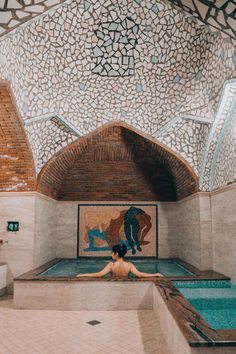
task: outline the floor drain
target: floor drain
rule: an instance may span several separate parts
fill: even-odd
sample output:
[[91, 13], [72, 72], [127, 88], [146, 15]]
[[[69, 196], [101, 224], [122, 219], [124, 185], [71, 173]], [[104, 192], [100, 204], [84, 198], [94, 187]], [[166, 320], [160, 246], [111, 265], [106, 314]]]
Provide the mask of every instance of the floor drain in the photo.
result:
[[96, 320], [93, 320], [86, 322], [92, 326], [94, 326], [100, 324], [101, 322]]

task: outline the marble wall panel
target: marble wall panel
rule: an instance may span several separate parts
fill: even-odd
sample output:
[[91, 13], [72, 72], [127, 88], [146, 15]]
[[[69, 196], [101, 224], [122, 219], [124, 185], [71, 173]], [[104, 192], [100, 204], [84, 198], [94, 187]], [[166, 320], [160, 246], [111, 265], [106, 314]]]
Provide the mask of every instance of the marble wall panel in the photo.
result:
[[201, 252], [200, 250], [201, 258], [201, 265], [199, 268], [202, 270], [209, 270], [213, 269], [213, 254], [212, 231], [212, 227], [211, 204], [211, 197], [209, 193], [199, 193], [199, 208], [200, 230], [200, 242]]
[[[198, 194], [191, 198], [185, 198], [182, 202], [158, 203], [158, 258], [173, 258], [178, 257], [192, 264], [201, 269], [212, 269], [211, 221], [210, 206], [210, 200], [209, 195], [200, 196]], [[62, 258], [76, 258], [77, 252], [77, 222], [78, 202], [57, 202], [57, 217], [56, 248], [57, 246], [56, 256]]]
[[158, 258], [172, 258], [179, 257], [179, 252], [178, 247], [179, 241], [177, 237], [177, 232], [178, 226], [175, 221], [176, 219], [177, 206], [175, 205], [178, 203], [160, 203], [158, 209]]
[[176, 204], [176, 210], [174, 215], [176, 234], [175, 233], [176, 251], [178, 257], [202, 270], [212, 269], [213, 265], [212, 244], [211, 210], [210, 194], [206, 193], [199, 193], [195, 195], [184, 199]]
[[57, 202], [57, 227], [55, 236], [56, 248], [56, 258], [77, 258], [77, 233], [78, 211], [78, 202]]
[[[7, 263], [7, 285], [12, 282], [13, 278], [33, 268], [34, 233], [35, 231], [35, 200], [34, 195], [30, 193], [26, 194], [11, 192], [13, 193], [1, 193], [0, 198], [0, 233], [3, 244], [0, 248], [0, 261], [6, 263]], [[11, 232], [7, 231], [7, 221], [19, 221], [19, 232]]]
[[[36, 193], [12, 193], [1, 193], [0, 198], [0, 220], [1, 218], [0, 228], [1, 238], [4, 244], [0, 246], [0, 262], [7, 263], [7, 283], [10, 288], [14, 277], [16, 277], [34, 268], [43, 264], [56, 257], [55, 251], [56, 215], [56, 202]], [[7, 221], [19, 221], [19, 232], [11, 232], [7, 231]]]
[[[212, 193], [198, 193], [179, 202], [159, 203], [159, 258], [178, 257], [203, 270], [212, 269], [231, 277], [236, 282], [236, 262], [235, 222], [236, 202], [236, 184]], [[56, 257], [67, 258], [75, 258], [77, 253], [77, 222], [78, 202], [56, 202], [36, 193], [9, 193], [0, 194], [0, 211], [1, 219], [0, 228], [1, 236], [4, 242], [0, 249], [0, 261], [8, 264], [7, 285], [11, 283], [13, 278]], [[20, 222], [20, 232], [12, 233], [6, 232], [6, 222], [14, 220]]]
[[0, 297], [5, 291], [5, 290], [7, 284], [7, 265], [5, 264], [0, 264]]
[[45, 197], [41, 195], [37, 194], [35, 197], [35, 224], [34, 247], [34, 267], [37, 267], [55, 258], [56, 258], [56, 234], [57, 230], [56, 217], [56, 202], [53, 200]]
[[195, 266], [199, 267], [201, 263], [200, 247], [199, 210], [199, 206], [198, 197], [197, 195], [194, 197], [189, 199], [187, 198], [181, 202], [177, 204], [174, 222], [176, 230], [177, 250], [178, 257]]
[[154, 312], [159, 319], [161, 324], [162, 332], [166, 334], [166, 337], [169, 349], [173, 354], [192, 354], [191, 349], [172, 315], [163, 299], [160, 294], [158, 289], [153, 285], [153, 308]]
[[213, 251], [213, 260], [214, 270], [215, 270], [224, 274], [231, 277], [236, 282], [236, 236], [235, 238], [236, 222], [235, 216], [236, 214], [236, 184], [225, 188], [218, 192], [213, 193], [211, 198], [212, 210], [212, 229]]
[[[78, 210], [78, 206], [79, 202], [57, 202], [57, 221], [56, 244], [56, 256], [60, 258], [77, 258], [77, 232]], [[177, 257], [178, 255], [176, 251], [177, 249], [178, 240], [176, 239], [177, 229], [175, 221], [176, 207], [176, 203], [158, 203], [158, 257], [160, 258]], [[99, 202], [95, 202], [93, 203], [99, 204]], [[93, 202], [89, 201], [92, 205]]]
[[14, 303], [16, 308], [21, 309], [40, 309], [63, 310], [85, 310], [103, 311], [110, 310], [118, 310], [153, 309], [153, 285], [150, 281], [144, 282], [80, 282], [62, 282], [28, 282], [16, 281], [14, 288]]

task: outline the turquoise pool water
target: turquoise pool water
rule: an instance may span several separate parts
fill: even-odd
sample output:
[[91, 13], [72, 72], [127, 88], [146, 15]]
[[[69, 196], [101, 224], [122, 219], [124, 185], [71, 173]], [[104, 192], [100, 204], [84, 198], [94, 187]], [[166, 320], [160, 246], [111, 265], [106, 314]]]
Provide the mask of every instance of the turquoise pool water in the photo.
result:
[[204, 318], [209, 324], [212, 328], [217, 329], [236, 329], [236, 284], [234, 284], [229, 281], [190, 281], [183, 282], [179, 281], [175, 281], [174, 284], [181, 292], [185, 297], [192, 305]]
[[[106, 264], [111, 261], [103, 260], [90, 260], [82, 259], [84, 260], [75, 259], [71, 260], [65, 259], [60, 261], [53, 266], [47, 270], [40, 274], [41, 276], [56, 277], [63, 277], [72, 276], [77, 274], [97, 272], [104, 268]], [[159, 272], [166, 276], [188, 276], [193, 274], [186, 269], [177, 262], [173, 260], [136, 260], [132, 261], [139, 270], [145, 272], [151, 273], [155, 273]], [[134, 277], [131, 274], [130, 277]]]

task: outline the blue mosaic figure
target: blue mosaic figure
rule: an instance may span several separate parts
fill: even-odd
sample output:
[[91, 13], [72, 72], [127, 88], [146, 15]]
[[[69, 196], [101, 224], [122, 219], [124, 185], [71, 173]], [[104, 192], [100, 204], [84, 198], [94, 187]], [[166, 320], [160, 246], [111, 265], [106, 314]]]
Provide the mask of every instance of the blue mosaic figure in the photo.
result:
[[145, 213], [142, 209], [134, 207], [130, 207], [126, 212], [124, 216], [124, 229], [127, 240], [132, 250], [132, 254], [136, 254], [135, 244], [137, 247], [137, 251], [142, 251], [141, 246], [140, 248], [139, 233], [140, 227], [139, 222], [136, 217], [136, 216], [141, 214], [145, 214]]
[[99, 229], [90, 229], [87, 233], [89, 243], [89, 247], [83, 250], [86, 251], [105, 251], [110, 250], [110, 247], [106, 246], [102, 247], [101, 246], [97, 246], [95, 245], [95, 241], [94, 239], [95, 237], [100, 239], [106, 241], [106, 233], [104, 230], [100, 231]]

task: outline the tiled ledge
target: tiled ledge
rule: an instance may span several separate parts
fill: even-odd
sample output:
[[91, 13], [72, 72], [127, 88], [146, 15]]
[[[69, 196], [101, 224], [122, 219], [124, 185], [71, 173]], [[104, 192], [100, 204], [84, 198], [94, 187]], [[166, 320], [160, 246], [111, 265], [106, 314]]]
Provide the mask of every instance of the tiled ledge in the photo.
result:
[[[77, 278], [74, 276], [68, 277], [70, 276], [64, 277], [46, 277], [40, 276], [40, 274], [50, 268], [61, 260], [60, 258], [57, 258], [41, 266], [23, 274], [15, 278], [14, 281], [81, 281], [85, 282], [98, 281], [104, 282], [115, 281], [131, 281], [138, 282], [136, 281], [154, 280], [159, 281], [156, 277], [150, 278], [131, 278], [127, 277], [119, 278], [112, 276], [105, 278]], [[188, 263], [177, 258], [171, 259], [177, 261], [181, 265], [188, 270], [194, 274], [191, 276], [165, 277], [165, 279], [172, 280], [189, 280], [187, 281], [196, 280], [229, 280], [230, 278], [223, 275], [214, 271], [201, 271], [197, 268], [193, 266]]]
[[[177, 324], [179, 328], [190, 347], [213, 347], [217, 346], [232, 347], [230, 346], [236, 347], [236, 330], [215, 330], [211, 328], [208, 324], [199, 314], [171, 282], [166, 280], [155, 282], [155, 286], [165, 304], [173, 319]], [[154, 308], [155, 306], [155, 300], [154, 302]]]

